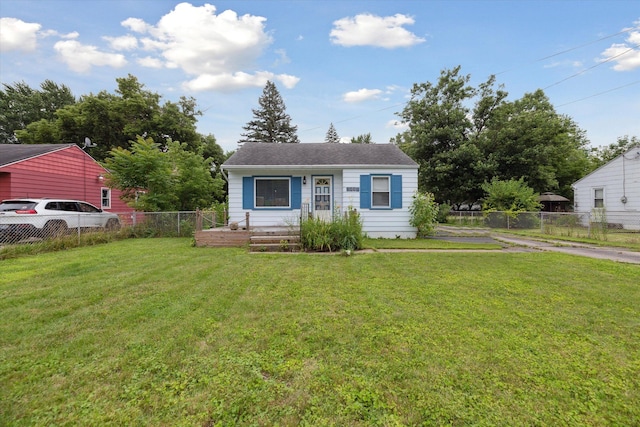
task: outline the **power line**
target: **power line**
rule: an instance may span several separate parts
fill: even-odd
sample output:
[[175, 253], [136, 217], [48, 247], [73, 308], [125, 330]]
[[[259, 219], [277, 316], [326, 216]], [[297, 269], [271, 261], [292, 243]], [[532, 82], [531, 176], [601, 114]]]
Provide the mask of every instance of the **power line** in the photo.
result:
[[638, 47], [638, 45], [634, 45], [634, 46], [619, 54], [608, 58], [593, 66], [582, 70], [574, 74], [556, 82], [542, 89], [545, 90], [570, 79], [578, 76], [590, 70], [607, 63], [614, 59], [633, 51], [635, 47]]
[[496, 73], [496, 76], [517, 69], [521, 68], [528, 64], [534, 63], [541, 62], [554, 57], [591, 45], [607, 39], [612, 38], [631, 31], [636, 28], [632, 27], [623, 30], [619, 32], [602, 37], [596, 40], [591, 41], [578, 46], [572, 47], [556, 53], [539, 58], [529, 62], [522, 66], [513, 68]]
[[572, 101], [562, 104], [558, 105], [558, 107], [562, 107], [571, 104], [579, 102], [588, 99], [598, 96], [624, 88], [640, 83], [640, 80], [636, 80], [636, 81], [604, 91], [576, 100]]

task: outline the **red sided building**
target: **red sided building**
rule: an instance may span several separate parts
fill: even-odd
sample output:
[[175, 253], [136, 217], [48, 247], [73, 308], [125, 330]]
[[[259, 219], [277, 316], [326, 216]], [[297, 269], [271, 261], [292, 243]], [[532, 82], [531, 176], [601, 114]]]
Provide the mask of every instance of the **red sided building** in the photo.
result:
[[126, 213], [134, 211], [120, 199], [120, 190], [108, 188], [103, 180], [108, 171], [78, 146], [74, 144], [0, 144], [0, 200], [23, 198], [60, 198], [86, 201], [106, 211], [117, 213]]

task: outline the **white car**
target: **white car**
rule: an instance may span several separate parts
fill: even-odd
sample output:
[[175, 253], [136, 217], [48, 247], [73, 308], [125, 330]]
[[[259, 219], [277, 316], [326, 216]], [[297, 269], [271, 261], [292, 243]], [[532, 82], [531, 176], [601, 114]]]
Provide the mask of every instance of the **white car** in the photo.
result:
[[31, 237], [44, 238], [53, 237], [65, 234], [70, 230], [98, 229], [115, 230], [120, 229], [120, 221], [116, 214], [106, 212], [86, 202], [74, 200], [54, 199], [35, 199], [26, 198], [5, 200], [0, 203], [0, 240], [9, 241], [17, 241]]

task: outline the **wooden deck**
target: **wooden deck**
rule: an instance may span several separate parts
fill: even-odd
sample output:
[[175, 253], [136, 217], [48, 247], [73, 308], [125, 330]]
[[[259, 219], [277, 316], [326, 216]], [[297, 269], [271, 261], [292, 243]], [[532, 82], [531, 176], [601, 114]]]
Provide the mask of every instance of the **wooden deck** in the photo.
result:
[[249, 230], [244, 229], [232, 230], [228, 227], [216, 228], [196, 231], [195, 236], [196, 246], [201, 247], [245, 247], [254, 252], [288, 252], [300, 250], [300, 234], [298, 229], [293, 229], [289, 227], [253, 227]]

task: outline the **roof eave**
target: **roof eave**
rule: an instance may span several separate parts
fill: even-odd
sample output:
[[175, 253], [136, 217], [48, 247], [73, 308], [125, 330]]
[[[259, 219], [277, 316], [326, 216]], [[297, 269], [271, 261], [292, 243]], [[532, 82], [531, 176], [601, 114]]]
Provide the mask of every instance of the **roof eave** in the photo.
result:
[[380, 164], [376, 165], [366, 164], [359, 165], [349, 164], [305, 165], [229, 165], [223, 164], [221, 169], [230, 170], [265, 169], [418, 169], [419, 165], [417, 164], [413, 165], [399, 164]]

